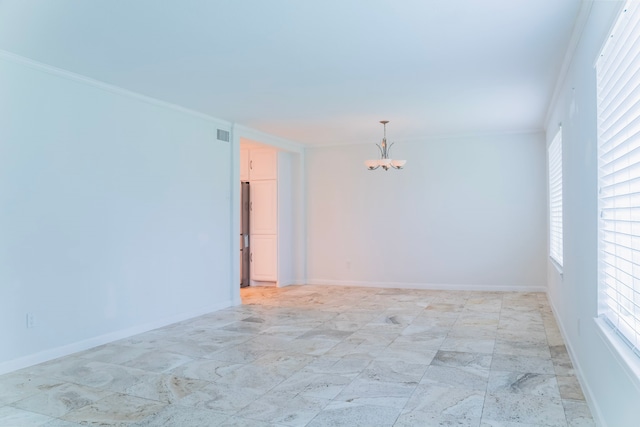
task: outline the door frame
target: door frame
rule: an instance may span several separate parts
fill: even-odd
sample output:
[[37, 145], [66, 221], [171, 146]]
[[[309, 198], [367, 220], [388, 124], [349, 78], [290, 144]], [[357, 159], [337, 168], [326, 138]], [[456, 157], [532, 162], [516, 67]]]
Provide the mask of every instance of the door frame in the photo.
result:
[[[234, 304], [241, 304], [240, 289], [237, 276], [240, 268], [240, 261], [238, 256], [240, 249], [238, 236], [240, 231], [240, 147], [242, 143], [250, 142], [259, 144], [279, 150], [278, 173], [278, 181], [286, 179], [286, 188], [292, 189], [284, 194], [278, 193], [279, 205], [282, 197], [288, 197], [291, 204], [295, 221], [288, 221], [291, 228], [291, 239], [278, 239], [278, 286], [287, 286], [293, 284], [306, 284], [307, 263], [306, 258], [306, 238], [307, 234], [306, 213], [306, 184], [305, 161], [305, 147], [301, 144], [243, 126], [234, 124], [231, 128], [231, 185], [229, 198], [230, 202], [231, 220], [230, 240], [231, 246], [230, 273], [230, 293]], [[284, 168], [280, 161], [281, 155], [290, 156], [289, 168]], [[289, 245], [293, 257], [280, 257], [285, 245]], [[279, 232], [281, 225], [288, 226], [281, 221], [285, 214], [278, 208], [278, 218]], [[283, 271], [291, 271], [290, 277], [281, 277]]]

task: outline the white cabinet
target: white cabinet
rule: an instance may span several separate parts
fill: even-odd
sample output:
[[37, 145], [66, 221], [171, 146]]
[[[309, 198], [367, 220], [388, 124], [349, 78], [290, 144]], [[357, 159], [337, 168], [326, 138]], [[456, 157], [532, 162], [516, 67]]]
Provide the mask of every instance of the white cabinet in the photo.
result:
[[277, 151], [273, 149], [252, 149], [248, 151], [249, 159], [249, 178], [251, 181], [258, 180], [277, 180]]
[[268, 180], [264, 181], [253, 181], [250, 185], [251, 190], [250, 215], [250, 229], [252, 235], [277, 234], [277, 181], [273, 180]]
[[258, 149], [240, 148], [240, 181], [268, 180], [277, 180], [277, 151], [272, 149]]
[[252, 235], [251, 242], [251, 254], [250, 258], [251, 266], [251, 279], [255, 281], [277, 282], [277, 235]]
[[240, 148], [240, 181], [250, 181], [250, 244], [250, 271], [251, 281], [264, 282], [278, 282], [277, 252], [278, 248], [278, 208], [277, 177], [278, 173], [277, 164], [278, 153], [275, 149], [246, 146]]
[[251, 199], [250, 206], [250, 227], [251, 235], [250, 239], [251, 255], [251, 280], [260, 281], [277, 282], [277, 213], [277, 180], [272, 180], [251, 181], [250, 188]]

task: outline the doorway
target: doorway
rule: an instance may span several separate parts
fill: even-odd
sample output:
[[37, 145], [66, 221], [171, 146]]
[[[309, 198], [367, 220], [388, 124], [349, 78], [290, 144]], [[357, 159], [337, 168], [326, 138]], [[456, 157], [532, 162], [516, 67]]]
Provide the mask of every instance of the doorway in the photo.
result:
[[242, 141], [240, 149], [241, 227], [241, 262], [241, 286], [276, 286], [278, 281], [278, 166], [278, 152], [275, 148], [256, 143]]
[[[240, 256], [233, 268], [235, 279], [232, 286], [238, 291], [246, 282], [250, 286], [283, 286], [305, 283], [306, 263], [305, 255], [306, 237], [304, 199], [304, 149], [299, 145], [280, 140], [272, 136], [252, 132], [244, 136], [247, 130], [243, 130], [242, 135], [237, 135], [239, 168], [238, 189], [235, 204], [236, 220], [240, 223], [233, 234], [233, 239], [240, 244], [234, 253]], [[246, 191], [241, 188], [246, 187], [248, 182], [248, 213], [248, 233], [245, 215], [243, 227], [242, 209], [246, 207]], [[245, 202], [242, 201], [241, 191], [245, 192]], [[256, 216], [256, 210], [263, 213]]]

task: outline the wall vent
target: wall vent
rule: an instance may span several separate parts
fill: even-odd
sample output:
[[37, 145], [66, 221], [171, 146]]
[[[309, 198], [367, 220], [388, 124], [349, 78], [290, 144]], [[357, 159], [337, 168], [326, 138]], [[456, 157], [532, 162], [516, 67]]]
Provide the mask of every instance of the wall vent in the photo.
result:
[[229, 131], [224, 130], [220, 129], [217, 129], [217, 139], [221, 141], [229, 142], [230, 140], [230, 135]]

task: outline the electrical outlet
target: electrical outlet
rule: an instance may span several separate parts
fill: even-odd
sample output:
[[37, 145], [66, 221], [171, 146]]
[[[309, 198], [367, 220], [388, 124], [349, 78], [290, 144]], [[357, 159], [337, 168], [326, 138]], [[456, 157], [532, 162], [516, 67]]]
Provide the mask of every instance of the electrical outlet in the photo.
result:
[[32, 313], [27, 313], [26, 316], [26, 326], [27, 328], [31, 328], [35, 327], [36, 322], [35, 315]]

